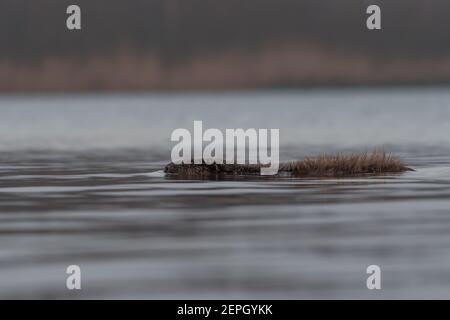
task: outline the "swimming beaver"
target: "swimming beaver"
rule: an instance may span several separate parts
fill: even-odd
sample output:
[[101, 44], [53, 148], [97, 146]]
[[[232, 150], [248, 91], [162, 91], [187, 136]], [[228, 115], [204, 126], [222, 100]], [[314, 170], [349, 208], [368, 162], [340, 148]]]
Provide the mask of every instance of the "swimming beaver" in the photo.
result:
[[[280, 164], [278, 174], [288, 175], [300, 177], [343, 177], [397, 173], [415, 170], [406, 167], [400, 159], [391, 155], [387, 155], [384, 151], [375, 151], [370, 154], [365, 153], [345, 155], [344, 154], [332, 155], [325, 155], [314, 158], [307, 158], [304, 160]], [[165, 167], [164, 172], [168, 174], [175, 174], [179, 176], [205, 178], [210, 176], [225, 175], [260, 175], [261, 164], [206, 164], [203, 160], [203, 164], [178, 164], [170, 163]]]

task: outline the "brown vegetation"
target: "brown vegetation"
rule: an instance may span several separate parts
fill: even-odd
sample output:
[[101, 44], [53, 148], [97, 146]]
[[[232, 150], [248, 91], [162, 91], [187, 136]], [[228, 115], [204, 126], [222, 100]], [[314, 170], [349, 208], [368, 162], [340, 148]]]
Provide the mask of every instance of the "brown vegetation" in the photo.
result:
[[368, 31], [365, 26], [367, 2], [350, 0], [294, 1], [290, 0], [226, 1], [180, 0], [107, 0], [77, 0], [82, 10], [82, 31], [68, 31], [65, 25], [65, 13], [70, 1], [40, 0], [41, 1], [13, 0], [2, 6], [0, 13], [0, 65], [0, 92], [130, 91], [243, 89], [313, 85], [361, 85], [450, 83], [449, 0], [410, 0], [382, 1], [383, 14], [381, 31]]
[[260, 87], [277, 87], [303, 85], [410, 83], [446, 82], [450, 77], [450, 57], [443, 57], [439, 59], [386, 59], [381, 62], [366, 55], [354, 53], [348, 54], [342, 51], [334, 51], [315, 45], [301, 45], [274, 43], [255, 51], [240, 50], [236, 49], [213, 54], [203, 53], [187, 57], [175, 67], [165, 67], [163, 61], [155, 54], [147, 54], [137, 55], [126, 49], [104, 56], [92, 56], [83, 61], [71, 58], [48, 58], [34, 65], [17, 63], [12, 61], [0, 61], [0, 92], [97, 91], [198, 90], [244, 89]]

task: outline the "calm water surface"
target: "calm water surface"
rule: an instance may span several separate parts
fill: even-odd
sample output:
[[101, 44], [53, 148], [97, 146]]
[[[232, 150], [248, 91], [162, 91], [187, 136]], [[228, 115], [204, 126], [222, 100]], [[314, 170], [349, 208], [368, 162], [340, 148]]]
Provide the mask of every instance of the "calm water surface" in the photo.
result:
[[[450, 91], [445, 89], [410, 90], [319, 91], [209, 95], [138, 95], [134, 96], [0, 97], [0, 298], [450, 298]], [[342, 179], [241, 178], [227, 181], [188, 181], [166, 177], [160, 172], [170, 157], [170, 132], [177, 127], [192, 128], [192, 120], [203, 120], [208, 127], [239, 127], [280, 128], [283, 160], [301, 158], [308, 155], [339, 150], [366, 150], [381, 144], [401, 157], [417, 171], [394, 176]], [[82, 291], [74, 292], [65, 289], [67, 265], [78, 264], [82, 270]], [[382, 291], [366, 290], [366, 266], [378, 264], [382, 270]]]

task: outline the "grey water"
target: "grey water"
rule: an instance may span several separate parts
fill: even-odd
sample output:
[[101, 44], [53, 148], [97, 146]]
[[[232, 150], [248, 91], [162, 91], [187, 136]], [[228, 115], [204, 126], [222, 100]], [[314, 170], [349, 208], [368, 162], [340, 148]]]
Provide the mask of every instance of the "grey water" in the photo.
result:
[[[0, 96], [0, 298], [41, 299], [75, 298], [226, 299], [268, 299], [425, 298], [450, 298], [450, 87], [420, 89], [352, 89], [193, 94], [154, 94], [22, 96]], [[161, 171], [170, 158], [170, 133], [177, 128], [192, 128], [193, 120], [203, 120], [205, 127], [230, 128], [280, 128], [281, 160], [299, 159], [306, 156], [339, 151], [364, 151], [380, 146], [398, 155], [417, 171], [378, 177], [338, 179], [303, 179], [260, 177], [219, 180], [183, 180], [165, 176]], [[66, 268], [70, 265], [80, 265], [82, 289], [71, 291], [66, 288]], [[367, 290], [368, 265], [379, 265], [382, 273], [381, 290]]]

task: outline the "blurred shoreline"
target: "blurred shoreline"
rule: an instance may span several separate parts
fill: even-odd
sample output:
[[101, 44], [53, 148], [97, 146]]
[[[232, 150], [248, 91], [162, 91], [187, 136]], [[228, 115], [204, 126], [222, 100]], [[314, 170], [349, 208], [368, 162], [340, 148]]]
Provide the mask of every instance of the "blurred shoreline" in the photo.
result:
[[218, 52], [202, 53], [194, 53], [174, 63], [166, 64], [163, 58], [157, 54], [146, 52], [137, 53], [129, 49], [122, 49], [110, 54], [92, 55], [82, 58], [63, 56], [46, 57], [39, 61], [25, 61], [3, 59], [0, 63], [0, 93], [43, 92], [80, 92], [105, 91], [110, 92], [135, 91], [211, 91], [309, 87], [371, 86], [443, 84], [450, 84], [450, 56], [435, 57], [431, 59], [424, 57], [391, 56], [382, 58], [356, 52], [351, 53], [313, 45], [308, 46], [285, 43], [287, 44], [274, 44], [257, 50], [235, 49]]
[[[82, 30], [71, 31], [66, 28], [66, 10], [72, 1], [41, 0], [37, 6], [26, 0], [16, 0], [0, 10], [0, 62], [0, 93], [73, 92], [210, 91], [341, 86], [372, 86], [444, 84], [450, 83], [449, 2], [445, 0], [398, 0], [394, 2], [382, 0], [361, 1], [347, 0], [336, 1], [330, 0], [275, 0], [208, 2], [201, 0], [133, 0], [129, 1], [107, 0], [77, 0], [82, 12]], [[367, 7], [374, 4], [380, 5], [382, 30], [368, 30], [366, 26]]]

